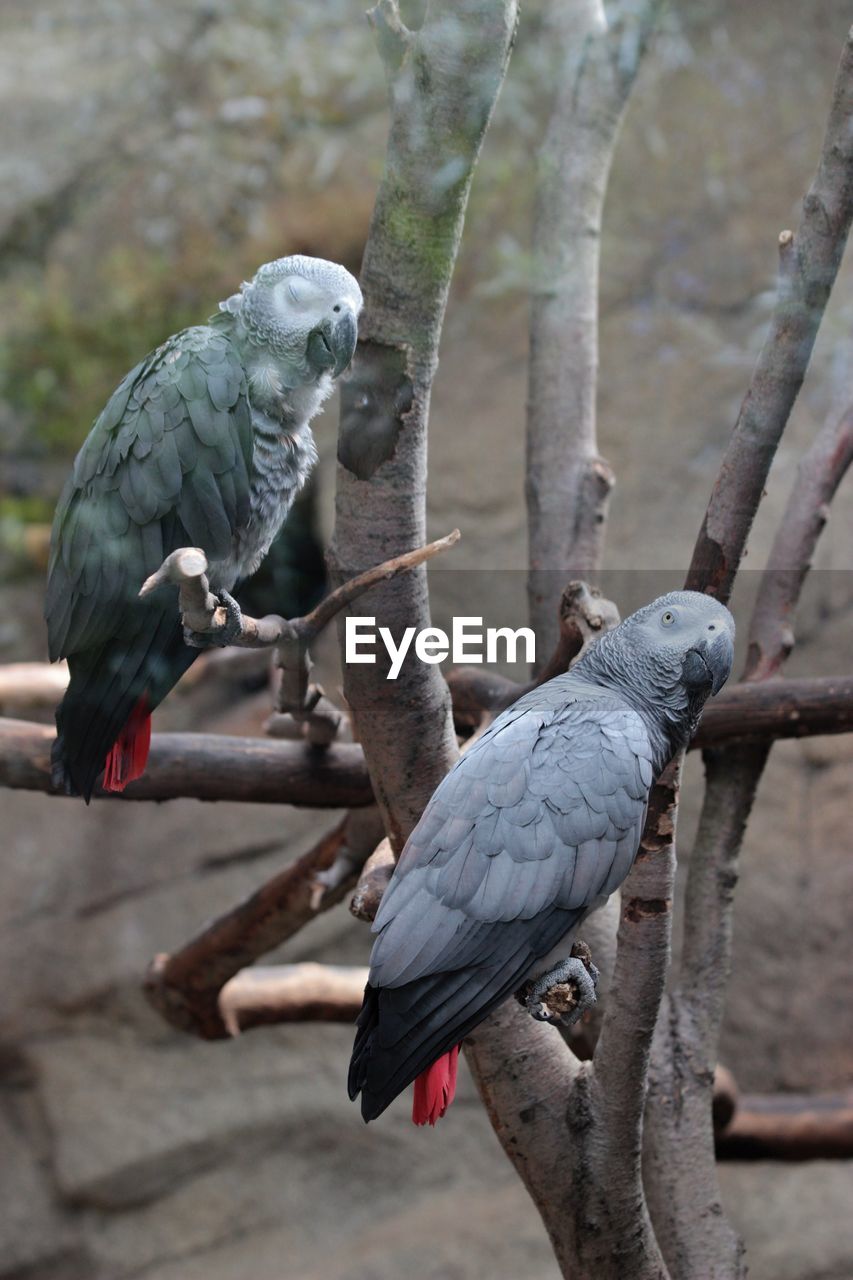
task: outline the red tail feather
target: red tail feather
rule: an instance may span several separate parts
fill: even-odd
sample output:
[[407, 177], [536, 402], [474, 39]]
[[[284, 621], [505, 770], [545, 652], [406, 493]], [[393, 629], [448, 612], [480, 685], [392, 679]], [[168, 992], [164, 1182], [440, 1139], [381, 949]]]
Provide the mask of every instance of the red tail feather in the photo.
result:
[[457, 1045], [439, 1058], [415, 1079], [412, 1118], [415, 1125], [434, 1124], [442, 1117], [455, 1097], [459, 1046]]
[[140, 777], [145, 769], [149, 752], [151, 732], [151, 721], [147, 696], [144, 692], [133, 708], [129, 717], [107, 757], [102, 784], [103, 791], [118, 792], [123, 790], [128, 783]]

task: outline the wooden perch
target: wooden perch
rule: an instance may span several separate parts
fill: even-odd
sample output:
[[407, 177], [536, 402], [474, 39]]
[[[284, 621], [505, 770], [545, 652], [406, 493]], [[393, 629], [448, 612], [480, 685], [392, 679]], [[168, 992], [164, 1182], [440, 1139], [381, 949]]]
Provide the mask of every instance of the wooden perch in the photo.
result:
[[[717, 1157], [723, 1160], [775, 1159], [780, 1160], [853, 1159], [853, 1091], [822, 1094], [785, 1093], [769, 1094], [739, 1094], [732, 1074], [718, 1067], [714, 1077], [714, 1123]], [[295, 964], [257, 967], [242, 971], [223, 986], [217, 1002], [223, 1025], [231, 1036], [265, 1025], [322, 1022], [352, 1024], [360, 1011], [368, 970], [361, 966], [338, 966], [308, 962]], [[519, 1025], [538, 1031], [522, 1016]]]
[[12, 663], [0, 667], [0, 714], [6, 715], [26, 710], [53, 708], [62, 697], [68, 684], [69, 674], [67, 663], [63, 661], [55, 664], [35, 662]]
[[[223, 987], [261, 956], [279, 946], [318, 914], [339, 902], [355, 883], [361, 867], [383, 833], [377, 810], [372, 808], [349, 814], [307, 851], [237, 906], [221, 915], [175, 953], [156, 957], [149, 969], [145, 986], [146, 998], [171, 1025], [205, 1039], [221, 1039], [232, 1033], [219, 1002]], [[318, 877], [345, 857], [350, 869], [323, 893], [316, 893]], [[243, 1014], [235, 1013], [238, 1024], [243, 1025]]]
[[[153, 734], [146, 774], [119, 793], [109, 793], [109, 798], [123, 800], [165, 800], [183, 797], [210, 801], [225, 800], [285, 804], [316, 808], [354, 808], [372, 804], [372, 791], [360, 747], [341, 743], [322, 751], [303, 743], [192, 733]], [[57, 795], [50, 778], [50, 750], [55, 734], [53, 727], [0, 718], [0, 785]]]
[[[274, 614], [257, 619], [241, 615], [241, 634], [228, 642], [238, 647], [249, 648], [270, 647], [283, 642], [308, 646], [338, 613], [371, 588], [425, 562], [453, 546], [459, 540], [460, 532], [457, 528], [445, 537], [385, 561], [355, 576], [331, 592], [306, 616], [288, 620]], [[159, 569], [142, 584], [139, 594], [142, 598], [164, 584], [179, 585], [179, 605], [185, 629], [200, 636], [208, 635], [213, 639], [226, 628], [226, 611], [210, 590], [206, 573], [209, 563], [201, 548], [178, 548], [166, 557]]]
[[[706, 705], [700, 727], [689, 748], [695, 750], [737, 741], [766, 740], [844, 733], [853, 730], [853, 675], [831, 677], [795, 678], [775, 681], [771, 684], [741, 683], [726, 688]], [[448, 675], [457, 723], [464, 728], [472, 728], [479, 724], [484, 714], [493, 715], [513, 702], [526, 688], [498, 674], [471, 667], [454, 668]]]
[[[119, 793], [108, 793], [108, 799], [163, 800], [183, 797], [207, 800], [241, 800], [262, 803], [285, 803], [318, 808], [358, 807], [372, 803], [371, 784], [360, 745], [338, 744], [326, 751], [295, 741], [270, 742], [261, 739], [197, 733], [154, 733], [146, 775]], [[853, 728], [853, 676], [779, 679], [768, 683], [741, 683], [725, 690], [709, 703], [691, 750], [741, 741], [756, 742], [850, 732]], [[49, 766], [50, 746], [55, 734], [50, 726], [0, 717], [0, 786], [59, 794], [52, 788]], [[470, 724], [519, 696], [523, 687], [498, 675], [475, 668], [458, 668], [449, 677], [461, 722]]]
[[724, 1160], [777, 1160], [852, 1159], [853, 1155], [853, 1089], [841, 1093], [827, 1094], [802, 1094], [744, 1095], [739, 1099], [732, 1121], [715, 1136], [716, 1158]]
[[219, 996], [219, 1010], [224, 1026], [232, 1036], [256, 1026], [312, 1021], [354, 1023], [361, 1006], [369, 969], [334, 966], [306, 962], [292, 965], [256, 967], [242, 971], [224, 986]]

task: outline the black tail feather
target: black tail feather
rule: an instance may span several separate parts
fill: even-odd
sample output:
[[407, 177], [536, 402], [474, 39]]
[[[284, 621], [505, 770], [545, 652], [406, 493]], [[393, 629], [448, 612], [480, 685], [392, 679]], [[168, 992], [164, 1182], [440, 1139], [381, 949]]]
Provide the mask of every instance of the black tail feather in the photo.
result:
[[54, 786], [68, 795], [82, 795], [88, 804], [104, 768], [106, 758], [143, 693], [151, 710], [158, 705], [192, 663], [199, 652], [184, 645], [179, 616], [170, 610], [141, 609], [126, 621], [121, 633], [98, 648], [68, 655], [70, 683], [56, 714], [57, 737], [52, 750], [52, 778]]
[[504, 955], [490, 965], [472, 965], [464, 968], [428, 974], [395, 988], [366, 987], [349, 1073], [349, 1095], [352, 1100], [361, 1092], [361, 1113], [366, 1122], [376, 1118], [412, 1082], [446, 1052], [455, 1047], [501, 1003], [521, 987], [540, 956], [548, 954], [577, 922], [583, 911], [555, 909], [541, 919], [536, 933], [531, 935], [528, 922], [517, 920], [507, 927], [493, 926], [502, 936]]

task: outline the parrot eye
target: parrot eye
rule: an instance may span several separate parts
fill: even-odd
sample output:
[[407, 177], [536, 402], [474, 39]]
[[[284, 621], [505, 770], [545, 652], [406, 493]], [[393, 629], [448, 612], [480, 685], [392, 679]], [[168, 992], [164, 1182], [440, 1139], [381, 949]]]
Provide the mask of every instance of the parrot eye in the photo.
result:
[[310, 301], [313, 291], [311, 285], [306, 281], [298, 277], [292, 277], [288, 280], [287, 287], [287, 292], [291, 301], [299, 305], [304, 305]]
[[662, 625], [668, 627], [673, 625], [675, 621], [675, 615], [671, 610], [667, 610], [662, 614], [661, 619]]

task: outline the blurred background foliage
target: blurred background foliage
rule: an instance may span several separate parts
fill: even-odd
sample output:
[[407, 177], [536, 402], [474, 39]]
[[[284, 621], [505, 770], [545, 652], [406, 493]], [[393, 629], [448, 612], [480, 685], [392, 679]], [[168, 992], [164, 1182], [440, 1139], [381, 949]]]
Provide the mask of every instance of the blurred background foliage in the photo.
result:
[[[317, 815], [268, 805], [124, 805], [72, 806], [22, 791], [4, 795], [0, 961], [7, 972], [0, 1054], [0, 1277], [63, 1280], [232, 1280], [236, 1276], [390, 1280], [430, 1271], [457, 1280], [555, 1280], [554, 1258], [526, 1194], [500, 1153], [466, 1076], [455, 1112], [430, 1135], [413, 1131], [403, 1107], [366, 1131], [343, 1091], [348, 1028], [276, 1028], [213, 1047], [168, 1032], [142, 1001], [138, 986], [148, 960], [245, 895], [317, 838]], [[290, 252], [322, 253], [357, 271], [385, 150], [386, 86], [360, 0], [4, 0], [0, 8], [0, 561], [13, 580], [0, 583], [0, 661], [46, 657], [41, 611], [47, 524], [72, 457], [113, 387], [145, 352], [185, 324], [202, 322], [263, 261]], [[778, 231], [793, 224], [819, 150], [832, 79], [851, 12], [848, 0], [692, 0], [671, 4], [631, 101], [612, 170], [602, 241], [599, 440], [618, 477], [607, 535], [605, 590], [627, 609], [678, 582], [765, 328], [774, 292]], [[430, 574], [434, 620], [479, 613], [490, 626], [525, 621], [526, 528], [523, 494], [530, 220], [537, 147], [558, 71], [557, 52], [542, 36], [542, 0], [525, 0], [515, 52], [474, 183], [431, 405], [429, 533], [464, 532], [451, 560]], [[722, 1055], [746, 1091], [837, 1089], [851, 1078], [848, 821], [853, 739], [790, 741], [775, 748], [748, 836]], [[721, 1168], [725, 1205], [746, 1237], [756, 1280], [847, 1280], [853, 1272], [850, 1166], [830, 1162], [786, 1167], [759, 1163]], [[848, 254], [750, 542], [749, 566], [760, 567], [803, 449], [826, 416], [848, 406], [853, 390], [853, 265]], [[830, 674], [849, 667], [853, 509], [841, 490], [808, 587], [791, 674]], [[316, 430], [321, 457], [315, 493], [290, 518], [286, 540], [253, 585], [253, 609], [301, 613], [322, 585], [322, 544], [330, 529], [336, 447], [334, 405]], [[259, 733], [270, 696], [234, 708], [218, 685], [166, 701], [156, 726]], [[283, 959], [364, 960], [368, 933], [340, 909], [294, 940]], [[679, 831], [681, 862], [688, 858], [701, 763], [692, 757]], [[328, 691], [337, 688], [335, 636], [313, 656]], [[746, 572], [734, 607], [740, 622], [751, 583]], [[405, 0], [404, 16], [416, 23], [422, 0]], [[809, 926], [790, 930], [792, 901]]]

